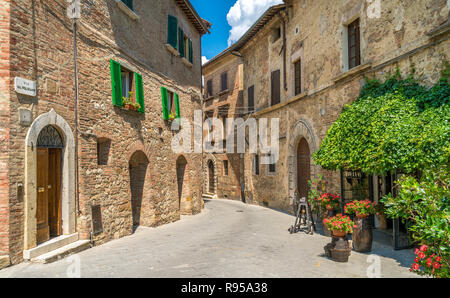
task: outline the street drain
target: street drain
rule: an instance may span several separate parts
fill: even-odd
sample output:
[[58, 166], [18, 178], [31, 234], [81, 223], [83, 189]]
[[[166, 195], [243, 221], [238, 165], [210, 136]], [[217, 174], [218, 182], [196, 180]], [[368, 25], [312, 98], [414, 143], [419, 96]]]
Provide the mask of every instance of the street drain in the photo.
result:
[[245, 211], [241, 210], [236, 210], [236, 212], [244, 213], [243, 212]]

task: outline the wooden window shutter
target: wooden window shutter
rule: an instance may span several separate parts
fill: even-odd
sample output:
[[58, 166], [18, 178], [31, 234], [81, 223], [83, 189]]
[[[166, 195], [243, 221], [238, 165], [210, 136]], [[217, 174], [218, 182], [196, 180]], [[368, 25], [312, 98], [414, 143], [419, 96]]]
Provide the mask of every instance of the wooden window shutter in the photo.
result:
[[271, 105], [275, 105], [279, 103], [280, 103], [280, 70], [277, 70], [272, 72], [271, 81]]
[[227, 72], [226, 72], [222, 74], [221, 79], [221, 91], [224, 91], [228, 89], [227, 74]]
[[121, 67], [119, 63], [111, 59], [110, 62], [111, 73], [112, 93], [112, 100], [114, 105], [119, 106], [123, 106], [122, 95], [122, 84], [121, 71]]
[[176, 92], [174, 95], [175, 99], [174, 98], [175, 103], [176, 115], [177, 118], [180, 118], [181, 114], [180, 113], [180, 107], [179, 96]]
[[168, 102], [168, 93], [166, 88], [165, 87], [161, 87], [162, 100], [163, 114], [163, 119], [165, 120], [169, 120]]
[[168, 18], [168, 36], [167, 43], [173, 47], [173, 48], [177, 49], [178, 35], [177, 37], [178, 25], [178, 21], [176, 17], [169, 15]]
[[207, 96], [208, 98], [212, 96], [213, 96], [213, 91], [212, 80], [208, 80], [207, 85]]
[[295, 72], [295, 95], [297, 95], [301, 93], [301, 60], [299, 60], [294, 64]]
[[143, 82], [142, 75], [135, 73], [135, 77], [136, 93], [136, 98], [137, 102], [140, 106], [139, 110], [138, 111], [142, 113], [145, 113], [144, 99]]
[[193, 46], [192, 41], [193, 40], [189, 39], [189, 62], [192, 63], [193, 63]]
[[254, 86], [252, 86], [248, 88], [248, 110], [249, 112], [253, 112], [254, 110]]
[[180, 27], [179, 30], [179, 37], [178, 35], [179, 43], [179, 52], [181, 57], [185, 57], [185, 50], [184, 33], [183, 31]]

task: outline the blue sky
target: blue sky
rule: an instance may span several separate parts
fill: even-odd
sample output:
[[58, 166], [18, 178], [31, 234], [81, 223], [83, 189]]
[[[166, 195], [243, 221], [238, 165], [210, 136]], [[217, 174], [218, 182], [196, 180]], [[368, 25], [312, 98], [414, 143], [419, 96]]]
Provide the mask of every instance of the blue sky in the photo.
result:
[[282, 0], [190, 0], [192, 4], [201, 17], [212, 23], [211, 33], [204, 36], [202, 40], [202, 54], [208, 60], [214, 57], [240, 38], [250, 27], [270, 6], [282, 3]]

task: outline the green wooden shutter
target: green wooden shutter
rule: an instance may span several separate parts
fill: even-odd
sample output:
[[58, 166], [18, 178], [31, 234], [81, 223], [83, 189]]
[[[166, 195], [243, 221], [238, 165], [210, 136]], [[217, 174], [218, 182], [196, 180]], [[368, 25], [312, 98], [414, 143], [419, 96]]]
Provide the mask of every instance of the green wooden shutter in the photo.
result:
[[145, 113], [144, 99], [143, 82], [142, 75], [135, 73], [135, 77], [136, 95], [136, 99], [138, 104], [140, 105], [139, 112], [144, 113]]
[[185, 57], [185, 48], [184, 37], [184, 33], [182, 29], [180, 27], [179, 30], [179, 52], [181, 57]]
[[189, 39], [189, 62], [192, 63], [193, 63], [193, 48], [192, 41], [193, 40]]
[[178, 21], [176, 17], [169, 15], [168, 18], [168, 36], [167, 43], [173, 47], [173, 48], [177, 49], [177, 44], [178, 40], [177, 39]]
[[112, 96], [113, 104], [117, 106], [123, 106], [122, 97], [122, 86], [121, 71], [121, 67], [119, 63], [111, 59], [110, 62], [111, 74], [112, 92]]
[[161, 87], [162, 100], [163, 114], [163, 119], [165, 120], [169, 120], [168, 102], [168, 93], [166, 88], [165, 87]]
[[176, 92], [175, 94], [175, 100], [176, 116], [178, 118], [180, 118], [181, 114], [180, 116], [180, 109], [179, 96]]

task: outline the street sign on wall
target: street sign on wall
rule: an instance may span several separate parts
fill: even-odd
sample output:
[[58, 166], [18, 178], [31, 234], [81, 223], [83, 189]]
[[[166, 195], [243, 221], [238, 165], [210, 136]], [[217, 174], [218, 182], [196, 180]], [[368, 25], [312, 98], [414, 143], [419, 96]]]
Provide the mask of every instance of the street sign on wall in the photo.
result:
[[28, 95], [29, 96], [33, 96], [33, 97], [37, 95], [37, 90], [36, 85], [37, 87], [36, 81], [33, 81], [25, 79], [19, 77], [15, 77], [14, 86], [15, 84], [15, 91], [20, 94]]

